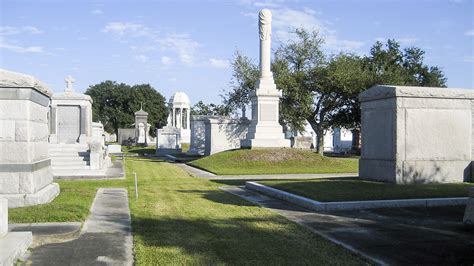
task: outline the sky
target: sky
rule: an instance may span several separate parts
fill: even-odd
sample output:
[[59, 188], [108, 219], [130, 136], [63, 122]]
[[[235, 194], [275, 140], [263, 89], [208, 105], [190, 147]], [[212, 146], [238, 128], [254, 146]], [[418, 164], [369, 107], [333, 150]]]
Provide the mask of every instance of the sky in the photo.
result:
[[112, 80], [129, 84], [149, 84], [168, 99], [174, 92], [181, 91], [187, 93], [193, 105], [200, 100], [206, 103], [220, 103], [222, 94], [230, 90], [232, 73], [229, 62], [237, 49], [257, 62], [259, 45], [257, 13], [263, 8], [269, 8], [273, 14], [272, 50], [292, 38], [291, 29], [303, 27], [309, 30], [317, 29], [325, 41], [323, 48], [327, 55], [342, 52], [350, 52], [362, 55], [369, 53], [371, 47], [377, 40], [384, 41], [389, 37], [399, 41], [403, 47], [416, 46], [426, 51], [424, 63], [441, 67], [448, 79], [448, 87], [474, 89], [474, 0], [416, 1], [407, 0], [285, 1], [281, 0], [265, 1], [242, 0], [228, 1], [154, 1], [134, 0], [81, 1], [37, 0], [0, 0], [0, 68], [32, 75], [46, 83], [53, 92], [62, 92], [66, 86], [65, 79], [69, 74], [75, 78], [74, 89], [82, 93], [90, 86], [106, 80]]

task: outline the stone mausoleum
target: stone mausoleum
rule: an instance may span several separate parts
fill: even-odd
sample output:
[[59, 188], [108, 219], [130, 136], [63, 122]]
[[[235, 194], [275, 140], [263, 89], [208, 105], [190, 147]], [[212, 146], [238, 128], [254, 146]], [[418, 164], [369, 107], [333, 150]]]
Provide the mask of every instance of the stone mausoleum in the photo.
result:
[[49, 137], [49, 153], [51, 157], [53, 174], [55, 178], [64, 177], [80, 177], [89, 176], [99, 177], [104, 176], [108, 166], [110, 166], [110, 159], [105, 151], [104, 134], [103, 124], [99, 123], [92, 123], [92, 100], [90, 96], [80, 93], [74, 91], [73, 86], [74, 79], [70, 76], [65, 79], [67, 85], [64, 92], [53, 94], [51, 102], [50, 112], [49, 127], [51, 133]]
[[8, 207], [16, 207], [33, 205], [51, 202], [59, 193], [59, 185], [53, 182], [53, 176], [51, 166], [51, 160], [48, 150], [48, 114], [52, 93], [42, 82], [31, 76], [0, 69], [0, 197], [8, 199]]
[[66, 80], [67, 85], [64, 92], [53, 94], [50, 111], [50, 133], [49, 143], [68, 144], [86, 144], [92, 134], [92, 100], [90, 96], [80, 93], [74, 92], [72, 83], [75, 81], [70, 75]]
[[361, 158], [359, 162], [359, 175], [361, 179], [377, 180], [399, 184], [414, 183], [443, 183], [472, 181], [471, 174], [471, 167], [474, 149], [473, 144], [474, 135], [473, 126], [473, 109], [474, 91], [458, 89], [380, 85], [372, 87], [360, 94], [362, 127], [362, 143]]

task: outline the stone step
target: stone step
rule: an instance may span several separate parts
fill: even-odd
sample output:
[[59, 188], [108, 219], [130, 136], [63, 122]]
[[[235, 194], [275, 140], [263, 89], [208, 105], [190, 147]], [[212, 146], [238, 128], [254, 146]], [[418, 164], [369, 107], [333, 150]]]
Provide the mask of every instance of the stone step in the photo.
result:
[[73, 152], [55, 151], [51, 152], [50, 150], [49, 155], [52, 156], [62, 156], [66, 157], [77, 156], [89, 156], [89, 152], [82, 151], [78, 152], [77, 151]]
[[75, 152], [86, 152], [89, 150], [87, 149], [50, 149], [48, 150], [51, 154], [51, 152], [70, 152], [68, 153]]
[[55, 160], [51, 161], [51, 165], [54, 166], [80, 166], [89, 165], [89, 162], [87, 161], [53, 161]]
[[90, 168], [90, 166], [86, 165], [71, 165], [73, 166], [67, 165], [51, 165], [53, 171], [57, 169], [58, 170], [67, 170], [71, 172], [77, 170], [89, 170]]
[[68, 156], [53, 156], [51, 157], [52, 161], [59, 162], [65, 162], [72, 161], [79, 162], [90, 161], [90, 157], [88, 156], [83, 156], [85, 157], [80, 156], [76, 156], [72, 157]]

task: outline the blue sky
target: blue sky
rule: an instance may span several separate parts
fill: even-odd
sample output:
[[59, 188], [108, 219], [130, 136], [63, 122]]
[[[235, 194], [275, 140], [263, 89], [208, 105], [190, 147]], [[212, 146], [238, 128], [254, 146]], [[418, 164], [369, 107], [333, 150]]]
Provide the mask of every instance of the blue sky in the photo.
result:
[[448, 79], [448, 87], [474, 88], [474, 8], [472, 0], [430, 1], [348, 1], [258, 1], [246, 0], [236, 1], [116, 1], [0, 0], [1, 5], [0, 30], [0, 64], [2, 68], [33, 75], [48, 84], [55, 93], [65, 89], [65, 76], [72, 75], [76, 80], [74, 87], [76, 91], [85, 91], [88, 86], [106, 80], [113, 80], [130, 84], [149, 83], [168, 99], [174, 91], [185, 91], [190, 97], [193, 104], [199, 101], [219, 103], [222, 90], [228, 90], [232, 72], [228, 61], [238, 49], [258, 62], [258, 43], [257, 12], [263, 8], [270, 8], [273, 13], [273, 49], [277, 48], [279, 43], [290, 38], [289, 29], [296, 27], [319, 30], [325, 39], [324, 50], [328, 53], [347, 51], [365, 55], [376, 40], [395, 38], [405, 46], [416, 46], [426, 50], [425, 63], [442, 67]]

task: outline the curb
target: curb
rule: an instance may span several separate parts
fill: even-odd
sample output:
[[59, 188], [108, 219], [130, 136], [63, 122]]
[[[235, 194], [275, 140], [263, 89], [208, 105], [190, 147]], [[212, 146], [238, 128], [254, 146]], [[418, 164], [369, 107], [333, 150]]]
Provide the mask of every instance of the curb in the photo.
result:
[[254, 182], [247, 181], [245, 184], [245, 188], [276, 198], [286, 201], [305, 208], [319, 212], [326, 212], [342, 210], [356, 210], [361, 209], [384, 208], [412, 207], [416, 207], [452, 206], [466, 205], [468, 197], [448, 198], [411, 199], [391, 200], [356, 201], [332, 202], [320, 202], [270, 187]]
[[13, 232], [30, 231], [33, 233], [33, 242], [31, 248], [53, 243], [60, 243], [69, 241], [77, 238], [80, 234], [82, 223], [80, 222], [54, 222], [50, 223], [31, 223], [9, 224], [9, 232]]

